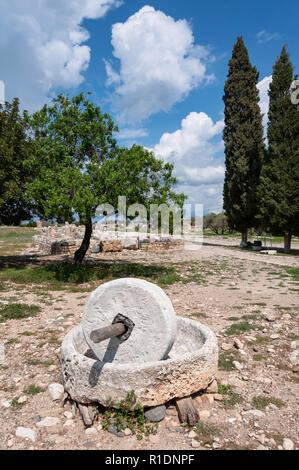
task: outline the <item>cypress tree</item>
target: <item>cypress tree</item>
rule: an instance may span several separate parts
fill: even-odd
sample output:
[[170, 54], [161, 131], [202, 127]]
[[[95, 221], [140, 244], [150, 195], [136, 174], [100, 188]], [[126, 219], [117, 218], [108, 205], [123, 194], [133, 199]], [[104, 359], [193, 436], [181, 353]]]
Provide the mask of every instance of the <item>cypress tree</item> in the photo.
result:
[[273, 67], [272, 81], [269, 88], [269, 117], [267, 133], [268, 141], [268, 149], [261, 172], [260, 197], [260, 216], [264, 228], [269, 229], [273, 234], [284, 235], [284, 248], [286, 252], [290, 251], [292, 234], [299, 234], [299, 113], [291, 100], [291, 93], [290, 89], [294, 76], [293, 67], [285, 45], [282, 50]]
[[242, 37], [238, 37], [233, 49], [232, 56], [229, 62], [229, 70], [224, 89], [225, 119], [225, 125], [223, 137], [225, 145], [225, 162], [226, 168], [223, 194], [224, 198], [224, 207], [230, 227], [242, 233], [242, 242], [247, 243], [248, 228], [254, 227], [257, 208], [257, 191], [264, 150], [264, 144], [262, 120], [259, 104], [259, 93], [257, 87], [259, 74], [256, 68], [250, 64], [248, 52], [244, 44]]

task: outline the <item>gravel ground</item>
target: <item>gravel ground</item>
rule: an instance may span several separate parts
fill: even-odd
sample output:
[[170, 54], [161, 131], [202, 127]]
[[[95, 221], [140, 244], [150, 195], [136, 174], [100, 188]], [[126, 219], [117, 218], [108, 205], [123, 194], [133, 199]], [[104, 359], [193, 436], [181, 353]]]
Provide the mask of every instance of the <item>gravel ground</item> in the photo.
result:
[[[84, 305], [95, 285], [83, 284], [78, 291], [64, 290], [41, 290], [32, 285], [5, 283], [0, 295], [0, 302], [5, 305], [15, 302], [39, 306], [41, 311], [35, 316], [17, 320], [11, 318], [0, 324], [0, 338], [5, 344], [5, 357], [0, 369], [0, 449], [248, 449], [279, 449], [298, 448], [298, 354], [298, 283], [287, 269], [299, 266], [298, 257], [282, 255], [263, 255], [233, 248], [235, 241], [210, 237], [202, 248], [196, 251], [170, 250], [151, 252], [129, 252], [94, 255], [89, 261], [120, 263], [140, 263], [146, 265], [175, 266], [182, 279], [164, 287], [174, 306], [177, 315], [195, 319], [208, 326], [216, 333], [219, 344], [220, 359], [216, 388], [210, 393], [201, 393], [193, 397], [200, 416], [200, 425], [193, 430], [181, 425], [172, 402], [168, 404], [165, 419], [159, 423], [158, 432], [139, 441], [133, 436], [118, 437], [101, 429], [101, 415], [90, 430], [86, 430], [78, 413], [72, 415], [72, 406], [68, 401], [63, 408], [63, 400], [53, 401], [47, 389], [50, 383], [61, 383], [59, 360], [60, 344], [66, 333], [80, 321]], [[65, 258], [53, 257], [34, 257], [30, 262], [45, 264]], [[43, 427], [39, 424], [46, 417], [56, 418], [51, 426]], [[23, 432], [32, 438], [22, 437]], [[20, 427], [29, 428], [21, 432]]]

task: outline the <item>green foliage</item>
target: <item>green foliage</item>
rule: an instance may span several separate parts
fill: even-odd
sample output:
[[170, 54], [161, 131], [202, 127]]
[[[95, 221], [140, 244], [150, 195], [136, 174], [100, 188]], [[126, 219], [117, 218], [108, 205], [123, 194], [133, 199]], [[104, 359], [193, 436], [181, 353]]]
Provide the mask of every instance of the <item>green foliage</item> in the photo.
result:
[[73, 222], [77, 213], [81, 223], [87, 227], [80, 249], [75, 253], [75, 261], [81, 263], [89, 246], [92, 229], [92, 219], [96, 214], [98, 205], [109, 204], [116, 208], [118, 204], [118, 196], [126, 196], [128, 206], [135, 203], [144, 204], [147, 208], [152, 203], [162, 203], [173, 200], [183, 203], [185, 196], [175, 194], [171, 188], [177, 181], [172, 175], [173, 165], [156, 159], [152, 153], [140, 146], [134, 145], [130, 150], [117, 147], [114, 132], [119, 131], [108, 114], [102, 114], [101, 109], [90, 102], [83, 93], [71, 98], [61, 95], [54, 99], [52, 106], [45, 106], [31, 117], [27, 116], [28, 124], [32, 131], [32, 142], [35, 151], [26, 163], [27, 167], [38, 175], [30, 185], [28, 192], [30, 199], [36, 201], [38, 208], [37, 213], [48, 219], [52, 218], [60, 222]]
[[256, 68], [252, 66], [249, 60], [248, 52], [241, 37], [238, 37], [233, 49], [232, 56], [229, 62], [229, 70], [224, 90], [225, 118], [225, 125], [223, 137], [225, 145], [226, 167], [224, 187], [224, 207], [230, 227], [244, 233], [250, 227], [254, 226], [257, 209], [257, 188], [264, 150], [264, 144], [261, 112], [259, 106], [259, 96], [257, 85], [259, 75]]
[[285, 45], [282, 50], [273, 67], [272, 80], [269, 91], [269, 120], [267, 133], [269, 145], [261, 173], [259, 193], [260, 200], [259, 217], [263, 226], [274, 234], [279, 235], [283, 233], [287, 235], [285, 249], [289, 248], [291, 234], [299, 234], [299, 113], [290, 98], [290, 85], [295, 78], [291, 61]]
[[40, 307], [33, 305], [20, 304], [16, 303], [12, 303], [10, 304], [2, 306], [1, 304], [0, 309], [0, 323], [6, 321], [10, 319], [21, 319], [31, 317], [36, 315], [36, 313], [40, 311]]
[[31, 219], [31, 205], [25, 200], [24, 196], [28, 183], [34, 176], [24, 167], [23, 162], [28, 156], [31, 150], [27, 137], [27, 127], [25, 121], [19, 112], [19, 100], [15, 98], [12, 103], [6, 102], [4, 106], [0, 104], [0, 214], [0, 223], [8, 225], [19, 225], [22, 220]]
[[145, 417], [143, 408], [140, 404], [136, 403], [136, 396], [133, 390], [127, 394], [126, 398], [118, 403], [113, 402], [112, 400], [107, 400], [105, 413], [102, 422], [103, 429], [107, 432], [109, 425], [115, 425], [118, 431], [121, 431], [127, 428], [131, 430], [132, 434], [136, 434], [138, 440], [142, 439], [143, 435], [147, 436], [150, 434], [156, 434], [158, 424], [151, 425]]

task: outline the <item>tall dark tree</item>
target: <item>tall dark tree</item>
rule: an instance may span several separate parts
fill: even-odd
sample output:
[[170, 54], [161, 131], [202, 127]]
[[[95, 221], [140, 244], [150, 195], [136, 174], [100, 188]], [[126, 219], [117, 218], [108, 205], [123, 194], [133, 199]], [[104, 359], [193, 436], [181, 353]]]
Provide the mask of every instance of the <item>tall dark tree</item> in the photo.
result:
[[272, 81], [269, 88], [269, 119], [267, 132], [268, 142], [268, 149], [261, 173], [260, 196], [260, 216], [263, 227], [270, 230], [274, 234], [284, 234], [284, 245], [285, 251], [290, 251], [292, 234], [299, 234], [299, 113], [291, 100], [290, 86], [295, 78], [291, 61], [285, 45], [282, 50], [273, 67]]
[[259, 104], [259, 95], [257, 87], [259, 74], [256, 68], [250, 64], [248, 52], [244, 44], [242, 37], [238, 37], [233, 49], [232, 56], [229, 62], [229, 70], [224, 89], [225, 119], [225, 125], [223, 137], [225, 145], [225, 163], [226, 167], [224, 187], [224, 207], [230, 227], [242, 233], [242, 242], [247, 242], [248, 228], [254, 226], [257, 209], [257, 190], [264, 151], [264, 144], [262, 120]]
[[11, 103], [7, 102], [3, 105], [0, 105], [0, 223], [8, 225], [19, 225], [21, 221], [31, 218], [31, 207], [24, 198], [25, 193], [28, 182], [31, 177], [30, 174], [23, 164], [29, 153], [29, 143], [27, 138], [26, 125], [24, 120], [19, 111], [19, 101], [16, 97]]

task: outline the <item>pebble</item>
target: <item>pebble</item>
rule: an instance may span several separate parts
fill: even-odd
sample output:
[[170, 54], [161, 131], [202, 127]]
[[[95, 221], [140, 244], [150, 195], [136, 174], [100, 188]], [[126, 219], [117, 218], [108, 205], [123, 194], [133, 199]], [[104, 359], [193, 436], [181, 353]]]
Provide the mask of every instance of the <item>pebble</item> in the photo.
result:
[[196, 431], [195, 433], [192, 429], [188, 435], [189, 438], [193, 439], [197, 436]]
[[235, 361], [232, 362], [234, 366], [237, 370], [242, 370], [243, 368], [243, 366], [239, 363], [241, 362]]
[[275, 334], [270, 335], [270, 338], [274, 340], [279, 338], [280, 336], [280, 335], [275, 333]]
[[124, 436], [123, 432], [117, 430], [117, 427], [114, 425], [110, 425], [108, 428], [108, 432], [112, 434], [117, 436], [118, 437], [122, 437]]
[[294, 448], [294, 444], [291, 439], [287, 438], [285, 438], [284, 437], [282, 446], [284, 450], [293, 450]]
[[65, 417], [69, 420], [73, 418], [73, 413], [68, 411], [65, 411], [64, 413], [64, 417]]
[[85, 429], [85, 434], [89, 436], [94, 436], [98, 434], [96, 428], [92, 427]]
[[11, 406], [11, 400], [8, 400], [4, 401], [1, 403], [3, 407], [6, 407], [7, 408]]
[[60, 419], [56, 417], [47, 417], [42, 420], [36, 423], [36, 426], [39, 427], [49, 427], [58, 425], [60, 423]]
[[265, 315], [265, 319], [269, 322], [274, 322], [276, 319], [276, 315], [273, 313], [268, 313]]
[[72, 426], [74, 425], [74, 421], [71, 419], [67, 419], [63, 425], [64, 426], [68, 427], [66, 426]]
[[218, 385], [216, 380], [214, 380], [208, 387], [206, 390], [206, 393], [211, 394], [217, 393], [218, 391]]
[[62, 399], [64, 394], [64, 386], [58, 383], [53, 383], [48, 386], [48, 392], [50, 396], [54, 401]]
[[129, 436], [133, 434], [132, 433], [131, 429], [127, 428], [123, 430], [123, 432], [125, 436]]
[[222, 401], [223, 399], [223, 395], [216, 393], [218, 394], [214, 394], [213, 396], [215, 401]]
[[234, 346], [238, 349], [239, 349], [243, 350], [243, 346], [244, 347], [242, 342], [237, 338], [235, 338], [234, 341]]
[[146, 410], [144, 414], [147, 419], [152, 422], [158, 422], [162, 421], [165, 417], [166, 413], [166, 409], [165, 405], [161, 405], [159, 406], [153, 407]]
[[200, 442], [194, 439], [192, 439], [191, 444], [192, 447], [195, 448], [199, 448], [200, 446]]
[[33, 429], [29, 428], [22, 427], [18, 427], [16, 430], [16, 436], [18, 437], [27, 438], [34, 442], [35, 442], [36, 438], [36, 433]]
[[26, 403], [25, 402], [29, 399], [24, 395], [23, 395], [19, 397], [18, 402], [20, 404]]
[[233, 344], [229, 343], [222, 343], [221, 348], [222, 350], [227, 351], [233, 348]]
[[259, 410], [251, 409], [252, 410], [244, 411], [243, 411], [242, 415], [252, 415], [256, 417], [261, 417], [265, 416], [265, 413], [263, 411]]

